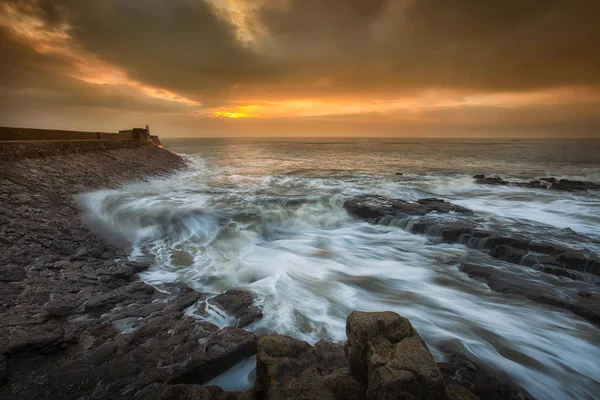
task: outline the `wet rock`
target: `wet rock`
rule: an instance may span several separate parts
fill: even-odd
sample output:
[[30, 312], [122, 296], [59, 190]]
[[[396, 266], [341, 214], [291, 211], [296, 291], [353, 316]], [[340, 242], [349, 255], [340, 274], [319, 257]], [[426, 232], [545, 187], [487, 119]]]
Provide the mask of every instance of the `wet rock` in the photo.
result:
[[333, 400], [352, 399], [361, 400], [365, 399], [366, 386], [350, 374], [347, 367], [335, 368], [347, 364], [340, 359], [344, 352], [340, 345], [326, 342], [321, 342], [313, 349], [308, 343], [282, 335], [271, 335], [261, 338], [258, 343], [257, 362], [257, 378], [254, 391], [260, 399], [279, 399], [284, 400], [307, 399]]
[[149, 262], [128, 261], [124, 263], [124, 265], [132, 268], [138, 273], [144, 272], [145, 271], [151, 267], [149, 266], [153, 265]]
[[401, 173], [395, 173], [396, 176], [402, 176], [405, 174]]
[[[529, 394], [522, 389], [509, 383], [508, 380], [489, 370], [472, 362], [463, 356], [455, 355], [447, 355], [447, 361], [438, 363], [438, 365], [448, 386], [451, 399], [473, 399], [473, 397], [469, 397], [464, 390], [458, 389], [455, 385], [469, 391], [483, 400], [533, 400]], [[452, 397], [454, 396], [463, 396], [461, 397]]]
[[8, 378], [7, 365], [7, 358], [4, 354], [0, 354], [0, 386], [4, 385], [6, 382]]
[[[234, 327], [227, 327], [211, 334], [205, 339], [200, 341], [202, 344], [201, 350], [188, 359], [187, 364], [182, 369], [176, 368], [177, 372], [174, 377], [170, 381], [170, 383], [202, 383], [211, 379], [217, 376], [231, 367], [256, 353], [257, 347], [257, 339], [254, 334]], [[186, 359], [180, 351], [181, 359]]]
[[557, 290], [555, 284], [549, 281], [521, 274], [492, 267], [472, 264], [461, 264], [460, 269], [470, 277], [485, 282], [492, 291], [508, 294], [523, 296], [535, 302], [556, 307], [570, 311], [593, 323], [600, 323], [600, 295], [596, 293], [597, 289], [589, 283], [581, 282], [575, 287]]
[[299, 377], [305, 373], [317, 376], [316, 360], [311, 347], [308, 343], [283, 335], [275, 334], [266, 336], [260, 339], [257, 345], [257, 378], [255, 388], [258, 393], [263, 392], [268, 393], [270, 388], [276, 388], [281, 385], [284, 381]]
[[447, 395], [448, 393], [449, 400], [482, 400], [470, 391], [463, 387], [457, 384], [451, 383], [446, 385]]
[[600, 185], [592, 182], [563, 179], [559, 179], [552, 177], [546, 177], [528, 182], [513, 182], [507, 181], [499, 177], [488, 177], [478, 174], [473, 177], [476, 181], [476, 183], [483, 184], [505, 186], [510, 186], [540, 189], [548, 189], [572, 192], [578, 191], [595, 190], [600, 189]]
[[565, 249], [558, 245], [550, 243], [533, 240], [528, 243], [528, 248], [530, 251], [547, 254], [549, 255], [553, 255], [561, 253], [565, 251]]
[[64, 329], [60, 325], [56, 324], [47, 323], [43, 320], [36, 324], [20, 324], [18, 319], [9, 319], [4, 322], [7, 327], [0, 330], [0, 354], [17, 354], [29, 352], [29, 353], [48, 354], [62, 349], [66, 346], [66, 341]]
[[253, 304], [254, 296], [252, 292], [241, 290], [236, 290], [232, 289], [209, 300], [209, 302], [216, 305], [231, 315], [237, 317], [236, 326], [240, 327], [244, 327], [250, 324], [256, 320], [262, 318], [263, 314], [261, 309]]
[[366, 398], [367, 388], [364, 382], [361, 381], [351, 374], [348, 367], [338, 369], [328, 375], [325, 375], [321, 380], [324, 387], [332, 394], [334, 399], [339, 400], [365, 400]]
[[482, 178], [476, 178], [476, 183], [483, 184], [491, 185], [506, 186], [510, 184], [510, 182], [504, 180], [500, 177], [486, 177]]
[[453, 223], [442, 228], [441, 233], [442, 238], [446, 241], [453, 242], [457, 242], [462, 235], [472, 234], [474, 228], [473, 224], [461, 222], [456, 222], [458, 223]]
[[492, 249], [500, 245], [504, 245], [509, 246], [516, 249], [528, 249], [529, 240], [524, 237], [518, 236], [501, 236], [492, 234], [484, 239], [483, 243], [483, 247], [487, 249]]
[[159, 400], [214, 400], [214, 398], [208, 389], [200, 385], [189, 384], [189, 385], [180, 384], [178, 385], [168, 385], [163, 388], [158, 390], [156, 396], [152, 399]]
[[562, 263], [563, 266], [567, 268], [600, 276], [600, 258], [596, 257], [597, 256], [586, 255], [579, 251], [572, 250], [568, 250], [563, 252], [558, 256], [558, 260]]
[[348, 360], [345, 353], [344, 348], [342, 345], [323, 340], [316, 343], [313, 350], [315, 357], [317, 369], [321, 375], [327, 375], [341, 368], [345, 368], [349, 366]]
[[104, 293], [92, 298], [85, 303], [85, 311], [98, 311], [98, 312], [111, 310], [116, 304], [121, 304], [125, 305], [133, 303], [149, 303], [157, 291], [152, 287], [140, 282], [135, 282], [111, 292]]
[[347, 348], [351, 372], [367, 383], [368, 388], [367, 393], [367, 399], [446, 399], [444, 384], [443, 378], [432, 356], [408, 320], [392, 312], [374, 313], [354, 312], [348, 316], [346, 329], [348, 338]]
[[525, 183], [515, 183], [514, 185], [518, 187], [522, 187], [538, 189], [547, 189], [548, 185], [539, 180], [535, 180], [537, 181], [533, 181]]
[[379, 219], [386, 216], [397, 217], [412, 215], [424, 215], [430, 213], [446, 213], [453, 212], [468, 215], [474, 213], [470, 210], [465, 208], [445, 201], [441, 199], [430, 198], [428, 199], [421, 199], [416, 202], [409, 202], [399, 199], [391, 199], [380, 196], [369, 196], [358, 197], [345, 201], [344, 206], [350, 214], [363, 219]]
[[600, 185], [592, 182], [563, 179], [560, 179], [558, 182], [553, 184], [551, 188], [557, 190], [570, 191], [574, 191], [595, 190], [600, 189]]
[[527, 253], [527, 251], [523, 250], [516, 249], [512, 247], [504, 245], [497, 245], [490, 251], [489, 256], [505, 261], [517, 264], [519, 264], [523, 258]]
[[26, 278], [27, 274], [23, 267], [7, 265], [8, 266], [0, 266], [0, 281], [5, 282], [18, 282], [23, 280]]

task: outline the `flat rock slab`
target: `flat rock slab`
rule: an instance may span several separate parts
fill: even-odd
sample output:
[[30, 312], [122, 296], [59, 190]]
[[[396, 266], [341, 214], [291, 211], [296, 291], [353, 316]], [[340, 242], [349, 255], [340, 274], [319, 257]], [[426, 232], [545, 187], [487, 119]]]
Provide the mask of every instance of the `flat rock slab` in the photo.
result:
[[474, 213], [471, 210], [445, 201], [441, 199], [432, 198], [426, 199], [421, 199], [416, 202], [410, 202], [399, 199], [391, 199], [381, 196], [369, 195], [354, 198], [346, 201], [344, 206], [350, 214], [363, 219], [379, 219], [386, 216], [390, 216], [394, 217], [416, 215], [425, 215], [431, 213], [447, 213], [452, 212], [469, 215]]

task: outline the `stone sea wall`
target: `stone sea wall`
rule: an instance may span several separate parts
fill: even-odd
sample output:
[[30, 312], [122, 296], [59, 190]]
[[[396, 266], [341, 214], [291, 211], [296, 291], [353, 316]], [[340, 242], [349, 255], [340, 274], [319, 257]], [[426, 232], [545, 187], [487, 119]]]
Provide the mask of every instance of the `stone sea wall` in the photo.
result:
[[145, 129], [133, 129], [117, 133], [74, 131], [4, 127], [0, 127], [0, 161], [17, 160], [23, 158], [38, 158], [75, 153], [104, 150], [142, 147], [148, 144], [160, 146], [160, 141], [157, 136], [150, 137]]

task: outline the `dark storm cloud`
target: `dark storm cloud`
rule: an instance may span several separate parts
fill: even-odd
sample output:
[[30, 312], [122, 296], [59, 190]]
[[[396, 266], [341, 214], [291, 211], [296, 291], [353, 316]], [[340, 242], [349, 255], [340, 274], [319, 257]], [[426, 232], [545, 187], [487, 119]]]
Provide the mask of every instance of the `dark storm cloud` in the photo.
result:
[[428, 87], [498, 91], [527, 90], [566, 85], [599, 85], [600, 78], [600, 26], [597, 22], [600, 3], [594, 0], [495, 0], [491, 1], [447, 0], [280, 0], [266, 2], [246, 17], [253, 30], [263, 33], [253, 46], [246, 45], [236, 36], [235, 27], [218, 9], [203, 0], [39, 0], [12, 0], [22, 5], [34, 3], [49, 24], [67, 22], [72, 28], [71, 34], [77, 45], [126, 70], [133, 78], [216, 105], [236, 96], [261, 98], [288, 96], [295, 97], [348, 95], [357, 94], [393, 96]]
[[332, 86], [342, 88], [346, 85], [398, 90], [431, 86], [462, 89], [513, 90], [531, 89], [562, 85], [600, 83], [600, 25], [598, 21], [600, 2], [590, 0], [518, 0], [474, 1], [468, 0], [358, 1], [346, 2], [342, 1], [292, 0], [288, 7], [269, 6], [257, 12], [258, 21], [267, 31], [281, 53], [292, 48], [290, 56], [300, 60], [312, 60], [303, 67], [315, 76], [328, 75], [333, 81]]
[[185, 111], [186, 107], [177, 103], [142, 96], [125, 85], [113, 85], [88, 83], [70, 76], [74, 71], [73, 65], [67, 60], [58, 56], [39, 53], [25, 44], [18, 41], [7, 30], [0, 27], [0, 57], [3, 61], [0, 65], [0, 109], [4, 112], [12, 112], [20, 108], [51, 108], [57, 110], [74, 107], [81, 108], [88, 107], [122, 109], [132, 111], [177, 112]]

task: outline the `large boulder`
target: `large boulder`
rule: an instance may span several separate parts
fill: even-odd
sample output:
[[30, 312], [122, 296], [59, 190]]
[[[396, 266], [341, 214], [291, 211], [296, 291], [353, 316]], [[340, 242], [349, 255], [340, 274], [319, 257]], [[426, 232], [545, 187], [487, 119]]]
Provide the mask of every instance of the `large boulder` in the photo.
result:
[[367, 396], [368, 400], [391, 399], [404, 399], [443, 400], [447, 398], [442, 375], [431, 354], [408, 320], [392, 312], [369, 313], [354, 311], [348, 316], [346, 330], [348, 338], [347, 349], [351, 372], [365, 382], [368, 387]]
[[322, 341], [317, 343], [313, 349], [308, 343], [282, 335], [274, 334], [263, 337], [258, 341], [257, 358], [257, 378], [254, 389], [256, 396], [261, 399], [278, 400], [298, 400], [302, 399], [337, 400], [365, 400], [366, 386], [350, 374], [342, 345]]

